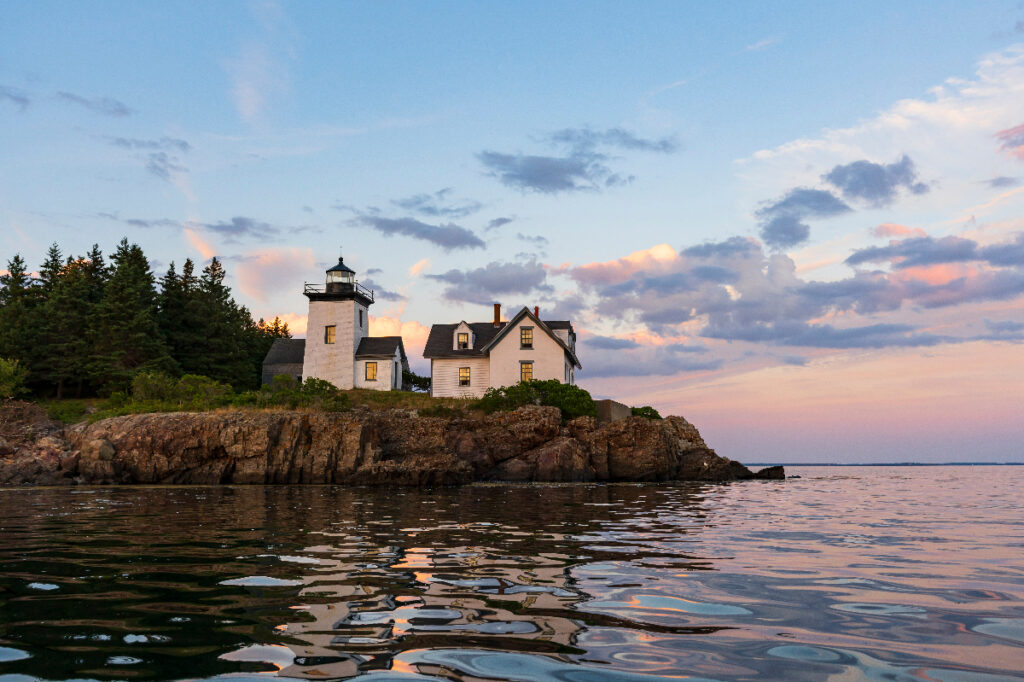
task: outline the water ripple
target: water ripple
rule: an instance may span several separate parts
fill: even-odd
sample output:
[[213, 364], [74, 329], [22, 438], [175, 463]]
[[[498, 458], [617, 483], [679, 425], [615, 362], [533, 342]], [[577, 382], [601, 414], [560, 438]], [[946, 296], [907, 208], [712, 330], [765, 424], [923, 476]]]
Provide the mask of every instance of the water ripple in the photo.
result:
[[1024, 555], [1019, 527], [1023, 467], [881, 468], [799, 468], [800, 480], [723, 485], [489, 486], [432, 490], [373, 490], [313, 486], [176, 488], [2, 489], [0, 502], [0, 681], [79, 679], [266, 679], [267, 674], [310, 679], [435, 680], [644, 680], [668, 677], [714, 680], [783, 679], [1024, 680]]

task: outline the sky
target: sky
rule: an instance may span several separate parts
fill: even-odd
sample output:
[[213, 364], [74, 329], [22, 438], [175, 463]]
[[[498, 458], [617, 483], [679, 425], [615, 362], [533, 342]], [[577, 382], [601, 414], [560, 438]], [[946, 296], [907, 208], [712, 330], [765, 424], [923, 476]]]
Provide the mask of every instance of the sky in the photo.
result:
[[700, 3], [516, 2], [58, 2], [0, 3], [0, 271], [15, 253], [37, 268], [51, 242], [76, 255], [97, 242], [108, 254], [123, 236], [143, 247], [159, 277], [173, 261], [223, 259], [235, 297], [258, 317], [282, 317], [300, 337], [305, 331], [304, 282], [320, 282], [339, 254], [375, 292], [370, 334], [402, 334], [414, 371], [429, 372], [421, 352], [431, 323], [490, 320], [492, 303], [500, 302], [507, 317], [523, 306], [539, 306], [542, 319], [571, 319], [578, 336], [579, 384], [596, 395], [687, 417], [721, 455], [747, 462], [1024, 461], [1024, 5], [1018, 2]]

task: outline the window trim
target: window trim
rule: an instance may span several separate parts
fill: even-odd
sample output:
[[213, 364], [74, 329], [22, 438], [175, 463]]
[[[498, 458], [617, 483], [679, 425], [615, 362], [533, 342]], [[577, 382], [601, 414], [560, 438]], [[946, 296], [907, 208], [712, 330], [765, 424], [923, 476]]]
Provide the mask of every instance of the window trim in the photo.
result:
[[[377, 381], [378, 373], [377, 361], [366, 361], [364, 365], [364, 381]], [[370, 369], [372, 365], [373, 371], [373, 377], [370, 376]]]
[[[470, 345], [469, 334], [468, 332], [456, 332], [456, 348], [461, 350], [462, 349], [469, 349]], [[465, 338], [465, 342], [463, 342], [463, 337]]]
[[[534, 349], [534, 333], [533, 335], [534, 327], [532, 326], [524, 326], [520, 326], [520, 349], [525, 350], [530, 350]], [[529, 343], [527, 344], [524, 339], [527, 335], [529, 338]]]
[[[467, 387], [471, 386], [471, 367], [460, 367], [458, 376], [459, 382], [459, 387]], [[463, 379], [463, 372], [465, 372], [465, 379]]]
[[324, 332], [324, 345], [331, 345], [336, 343], [336, 329], [337, 325], [325, 325]]
[[[530, 381], [534, 379], [534, 374], [533, 369], [534, 361], [526, 361], [520, 360], [520, 383], [526, 381]], [[524, 379], [524, 370], [528, 367], [529, 377]]]

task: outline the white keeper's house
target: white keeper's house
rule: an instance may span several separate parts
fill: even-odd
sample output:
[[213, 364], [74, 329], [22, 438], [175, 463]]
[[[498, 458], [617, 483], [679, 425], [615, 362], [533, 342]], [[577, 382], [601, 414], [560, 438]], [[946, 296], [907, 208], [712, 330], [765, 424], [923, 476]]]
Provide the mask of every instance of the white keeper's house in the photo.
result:
[[270, 383], [277, 374], [293, 375], [298, 381], [311, 377], [325, 380], [342, 389], [363, 388], [378, 390], [403, 389], [403, 372], [410, 369], [401, 336], [369, 337], [369, 306], [374, 303], [374, 292], [355, 281], [355, 272], [339, 258], [338, 264], [327, 270], [325, 284], [305, 284], [303, 293], [309, 301], [306, 339], [276, 339], [263, 363], [263, 383]]
[[507, 322], [501, 321], [501, 305], [494, 303], [494, 318], [492, 322], [433, 324], [422, 355], [431, 362], [431, 395], [437, 397], [481, 397], [488, 388], [506, 386], [533, 379], [542, 380], [554, 379], [567, 384], [575, 384], [575, 372], [581, 365], [575, 353], [576, 335], [570, 321], [540, 320], [538, 308], [531, 311], [525, 306]]

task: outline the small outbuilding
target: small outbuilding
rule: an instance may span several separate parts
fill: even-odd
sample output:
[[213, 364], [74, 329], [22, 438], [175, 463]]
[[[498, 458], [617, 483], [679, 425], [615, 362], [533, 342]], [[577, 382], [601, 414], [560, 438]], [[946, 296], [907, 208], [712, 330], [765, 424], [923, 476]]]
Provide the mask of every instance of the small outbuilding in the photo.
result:
[[281, 375], [291, 376], [301, 383], [303, 379], [303, 358], [305, 350], [305, 339], [279, 338], [275, 339], [263, 362], [262, 369], [262, 384], [272, 383], [274, 376]]

